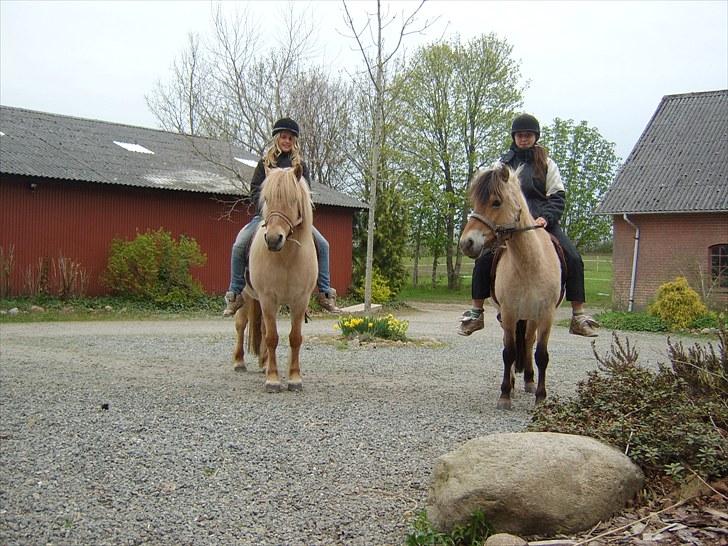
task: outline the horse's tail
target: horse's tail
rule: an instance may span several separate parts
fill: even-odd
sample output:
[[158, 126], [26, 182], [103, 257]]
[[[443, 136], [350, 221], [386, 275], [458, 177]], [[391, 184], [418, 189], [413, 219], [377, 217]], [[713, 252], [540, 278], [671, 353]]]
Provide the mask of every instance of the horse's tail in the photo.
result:
[[252, 299], [248, 308], [248, 352], [259, 357], [262, 338], [262, 313], [259, 300]]
[[516, 325], [516, 331], [515, 335], [516, 341], [516, 348], [515, 371], [518, 373], [523, 373], [528, 356], [525, 337], [527, 321], [523, 320], [519, 320]]

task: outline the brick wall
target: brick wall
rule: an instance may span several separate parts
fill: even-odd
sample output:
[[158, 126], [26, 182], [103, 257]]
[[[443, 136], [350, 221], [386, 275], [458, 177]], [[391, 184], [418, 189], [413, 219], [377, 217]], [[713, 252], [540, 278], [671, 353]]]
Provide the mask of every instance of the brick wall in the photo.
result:
[[[724, 308], [728, 303], [728, 290], [711, 288], [710, 275], [709, 247], [716, 244], [728, 244], [728, 213], [714, 213], [716, 214], [628, 215], [629, 220], [640, 228], [640, 236], [634, 302], [634, 310], [642, 310], [653, 301], [659, 286], [680, 276], [686, 277], [689, 283], [710, 305]], [[614, 216], [613, 281], [613, 304], [616, 309], [626, 310], [628, 306], [634, 246], [635, 230], [620, 216]]]

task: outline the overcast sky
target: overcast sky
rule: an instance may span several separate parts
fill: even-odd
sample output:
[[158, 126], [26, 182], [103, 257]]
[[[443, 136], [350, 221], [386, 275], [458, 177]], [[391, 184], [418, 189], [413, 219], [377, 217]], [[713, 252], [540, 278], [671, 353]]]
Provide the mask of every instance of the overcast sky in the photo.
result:
[[[522, 77], [530, 82], [523, 107], [547, 125], [554, 118], [585, 120], [616, 145], [616, 153], [625, 160], [664, 95], [728, 88], [728, 1], [584, 1], [552, 2], [454, 1], [430, 0], [422, 11], [422, 18], [439, 18], [425, 35], [409, 39], [407, 49], [457, 33], [463, 40], [493, 32], [513, 45], [513, 57], [521, 63]], [[89, 1], [85, 2], [0, 0], [0, 101], [3, 105], [149, 127], [158, 127], [144, 100], [157, 82], [169, 78], [171, 62], [184, 50], [189, 32], [210, 36], [212, 1]], [[346, 38], [340, 1], [294, 2], [222, 2], [223, 10], [230, 12], [245, 6], [264, 34], [274, 35], [284, 8], [316, 21], [317, 39], [312, 50], [320, 63], [335, 69], [359, 63], [352, 40]], [[358, 1], [349, 3], [359, 22], [364, 22], [363, 11], [374, 9], [374, 1]], [[393, 1], [392, 14], [411, 11], [418, 3]]]

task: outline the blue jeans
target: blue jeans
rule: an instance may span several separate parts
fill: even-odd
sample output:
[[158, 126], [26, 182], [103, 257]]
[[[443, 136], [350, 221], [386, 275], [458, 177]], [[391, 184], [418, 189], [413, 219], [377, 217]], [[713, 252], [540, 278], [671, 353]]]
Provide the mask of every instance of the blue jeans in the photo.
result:
[[[231, 259], [231, 279], [229, 291], [237, 294], [241, 293], [245, 285], [245, 278], [244, 273], [247, 268], [249, 243], [261, 223], [262, 219], [259, 215], [255, 215], [246, 226], [241, 229], [237, 236], [232, 248]], [[329, 243], [314, 226], [313, 233], [318, 259], [318, 273], [317, 286], [320, 292], [329, 295], [330, 288], [329, 254]]]

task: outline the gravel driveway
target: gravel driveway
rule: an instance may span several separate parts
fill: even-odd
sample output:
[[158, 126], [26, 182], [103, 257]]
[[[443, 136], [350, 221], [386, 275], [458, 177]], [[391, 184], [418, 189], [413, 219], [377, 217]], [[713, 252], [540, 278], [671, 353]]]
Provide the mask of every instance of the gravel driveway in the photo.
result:
[[[334, 317], [317, 317], [305, 327], [302, 353], [303, 393], [265, 394], [257, 364], [248, 358], [248, 372], [233, 372], [231, 361], [234, 331], [233, 320], [0, 324], [0, 544], [144, 544], [369, 545], [402, 544], [415, 515], [423, 509], [434, 459], [474, 437], [495, 432], [520, 431], [529, 421], [534, 399], [518, 390], [512, 411], [495, 410], [501, 373], [499, 328], [491, 311], [484, 330], [465, 339], [454, 332], [463, 306], [415, 304], [415, 309], [397, 316], [410, 321], [409, 337], [437, 339], [438, 344], [348, 346], [335, 340]], [[568, 395], [595, 364], [589, 339], [569, 335], [566, 328], [557, 326], [551, 336], [548, 393]], [[629, 334], [639, 351], [641, 364], [667, 362], [665, 335]], [[598, 353], [605, 354], [612, 340], [609, 330], [596, 339]], [[287, 343], [288, 321], [280, 320], [281, 340]], [[285, 364], [286, 347], [278, 349]]]

